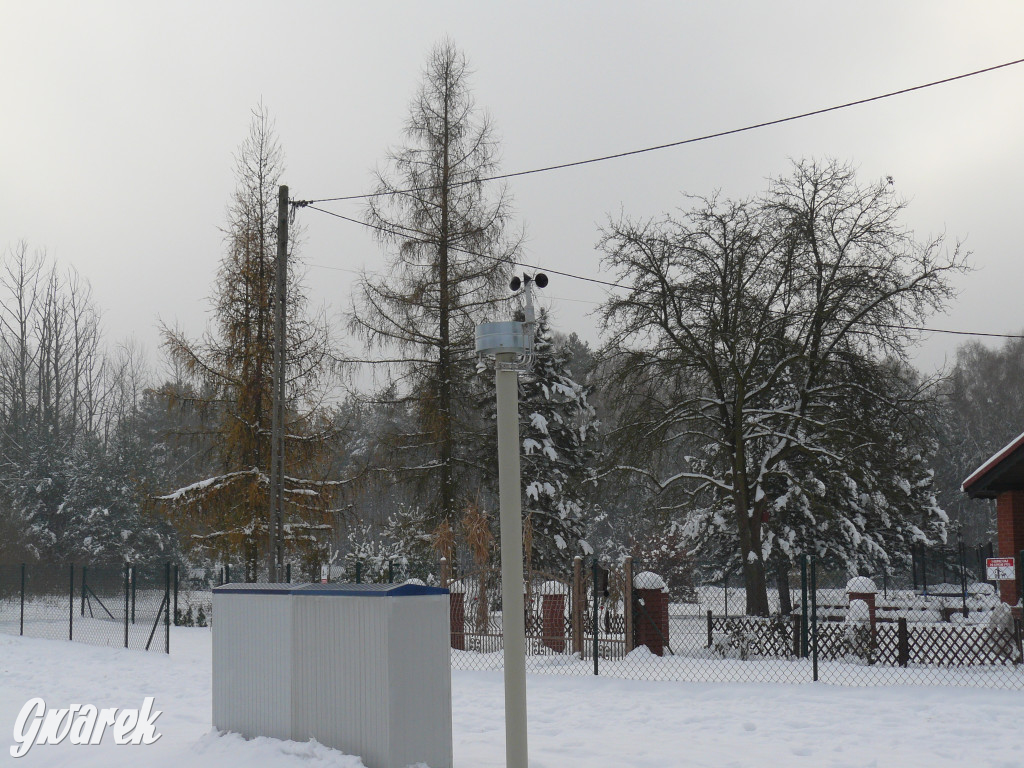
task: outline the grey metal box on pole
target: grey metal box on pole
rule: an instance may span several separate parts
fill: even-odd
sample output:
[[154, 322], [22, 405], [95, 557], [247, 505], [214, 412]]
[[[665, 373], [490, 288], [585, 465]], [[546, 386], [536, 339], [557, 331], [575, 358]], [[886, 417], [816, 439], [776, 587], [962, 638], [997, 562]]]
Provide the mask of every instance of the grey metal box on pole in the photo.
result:
[[321, 743], [361, 757], [368, 768], [400, 768], [421, 762], [436, 768], [452, 766], [449, 598], [446, 589], [406, 584], [229, 584], [214, 590], [213, 716], [215, 728], [238, 732], [247, 737], [264, 736]]

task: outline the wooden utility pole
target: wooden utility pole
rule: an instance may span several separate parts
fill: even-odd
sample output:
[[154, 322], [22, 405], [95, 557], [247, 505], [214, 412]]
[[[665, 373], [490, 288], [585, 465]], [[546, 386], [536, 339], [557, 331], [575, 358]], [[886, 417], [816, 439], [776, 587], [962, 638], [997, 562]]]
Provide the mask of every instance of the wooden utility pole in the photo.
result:
[[270, 504], [268, 526], [269, 537], [268, 556], [268, 579], [272, 582], [279, 582], [284, 569], [283, 538], [283, 485], [284, 439], [285, 365], [286, 303], [289, 196], [287, 186], [281, 185], [279, 189], [279, 199], [275, 293], [273, 395], [271, 433], [271, 460], [269, 486]]

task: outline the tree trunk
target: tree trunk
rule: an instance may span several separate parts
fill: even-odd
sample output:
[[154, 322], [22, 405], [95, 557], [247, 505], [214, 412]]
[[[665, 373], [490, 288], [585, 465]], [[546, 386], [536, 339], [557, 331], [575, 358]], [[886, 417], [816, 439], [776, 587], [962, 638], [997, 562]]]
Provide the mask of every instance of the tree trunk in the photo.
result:
[[770, 612], [767, 594], [767, 585], [764, 561], [761, 556], [760, 535], [760, 521], [751, 518], [745, 498], [741, 497], [737, 499], [736, 510], [742, 558], [742, 570], [746, 595], [746, 614], [754, 616], [768, 616]]
[[758, 557], [752, 561], [747, 556], [744, 561], [743, 570], [746, 592], [746, 615], [767, 617], [770, 613], [767, 595], [767, 584], [763, 560]]
[[441, 520], [455, 519], [455, 492], [453, 458], [454, 454], [454, 443], [452, 419], [452, 395], [453, 361], [451, 355], [450, 320], [449, 249], [450, 230], [449, 211], [450, 140], [449, 133], [449, 97], [446, 89], [444, 102], [442, 164], [440, 186], [440, 213], [441, 217], [438, 253], [439, 313], [438, 416], [440, 420], [439, 428], [441, 476]]
[[745, 473], [746, 467], [745, 447], [741, 433], [736, 429], [733, 465], [734, 488], [733, 493], [742, 560], [742, 569], [746, 594], [746, 614], [753, 616], [768, 616], [770, 613], [767, 595], [767, 586], [765, 568], [761, 547], [761, 514], [759, 505], [752, 503]]
[[776, 580], [779, 597], [780, 613], [787, 616], [792, 613], [793, 607], [789, 588], [790, 566], [789, 560], [779, 554], [776, 558], [777, 563], [776, 572]]

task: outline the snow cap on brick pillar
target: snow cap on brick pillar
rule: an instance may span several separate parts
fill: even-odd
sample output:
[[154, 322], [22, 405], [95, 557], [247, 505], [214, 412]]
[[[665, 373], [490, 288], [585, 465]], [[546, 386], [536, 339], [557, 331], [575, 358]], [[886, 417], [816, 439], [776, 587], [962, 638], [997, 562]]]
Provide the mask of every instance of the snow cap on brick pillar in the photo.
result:
[[[997, 499], [997, 520], [999, 556], [1019, 558], [1024, 546], [1024, 434], [1021, 434], [989, 459], [963, 482], [962, 489], [972, 498]], [[1020, 599], [1017, 580], [999, 581], [1001, 599], [1011, 605], [1017, 604]], [[1018, 562], [1016, 566], [1019, 577], [1022, 564]]]

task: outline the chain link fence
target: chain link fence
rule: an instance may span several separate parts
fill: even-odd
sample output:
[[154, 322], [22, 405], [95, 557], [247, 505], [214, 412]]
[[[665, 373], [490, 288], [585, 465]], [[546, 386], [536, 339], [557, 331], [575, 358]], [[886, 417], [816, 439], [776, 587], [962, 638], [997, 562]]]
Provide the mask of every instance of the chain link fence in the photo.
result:
[[[770, 574], [772, 583], [750, 596], [741, 578], [710, 564], [688, 562], [662, 575], [630, 559], [607, 570], [594, 559], [577, 558], [573, 573], [565, 575], [533, 574], [526, 584], [527, 669], [533, 672], [604, 675], [623, 678], [712, 682], [821, 682], [857, 686], [900, 684], [1024, 688], [1021, 614], [1000, 601], [997, 585], [983, 580], [985, 551], [958, 547], [915, 552], [907, 573], [855, 577], [824, 570], [814, 558], [803, 558], [796, 573]], [[477, 670], [502, 668], [500, 583], [495, 570], [478, 569], [441, 582], [451, 590], [452, 668]]]
[[[212, 591], [214, 587], [229, 583], [249, 582], [266, 583], [268, 579], [267, 570], [251, 565], [247, 568], [242, 562], [233, 562], [220, 565], [204, 567], [175, 564], [170, 565], [170, 585], [171, 621], [176, 626], [201, 627], [211, 626], [213, 619]], [[292, 563], [286, 563], [283, 572], [284, 582], [291, 583], [294, 579], [305, 581], [298, 567], [293, 568]], [[325, 568], [321, 579], [333, 582], [344, 579], [344, 571], [336, 566], [332, 570]], [[397, 566], [393, 573], [398, 574]]]
[[138, 566], [134, 565], [91, 565], [33, 563], [29, 564], [0, 564], [0, 631], [21, 636], [75, 641], [93, 644], [169, 652], [170, 633], [171, 565]]
[[[984, 561], [991, 549], [960, 547], [916, 549], [904, 572], [886, 572], [853, 578], [825, 569], [812, 557], [785, 571], [769, 568], [767, 589], [748, 592], [742, 578], [715, 565], [693, 561], [655, 566], [628, 558], [613, 566], [601, 565], [599, 558], [577, 558], [570, 573], [530, 572], [524, 584], [529, 671], [556, 674], [597, 674], [623, 678], [709, 682], [823, 682], [845, 685], [924, 684], [1024, 688], [1021, 612], [1000, 602], [997, 583], [985, 581]], [[212, 623], [212, 587], [246, 579], [242, 565], [202, 569], [173, 565], [149, 567], [114, 565], [32, 565], [0, 565], [0, 632], [169, 651], [169, 624], [206, 627]], [[456, 578], [443, 563], [433, 581], [449, 588], [453, 669], [499, 669], [504, 665], [500, 573], [496, 567], [467, 567]], [[397, 563], [377, 574], [391, 582], [405, 581], [406, 571]], [[340, 572], [323, 576], [333, 582], [353, 575]]]

